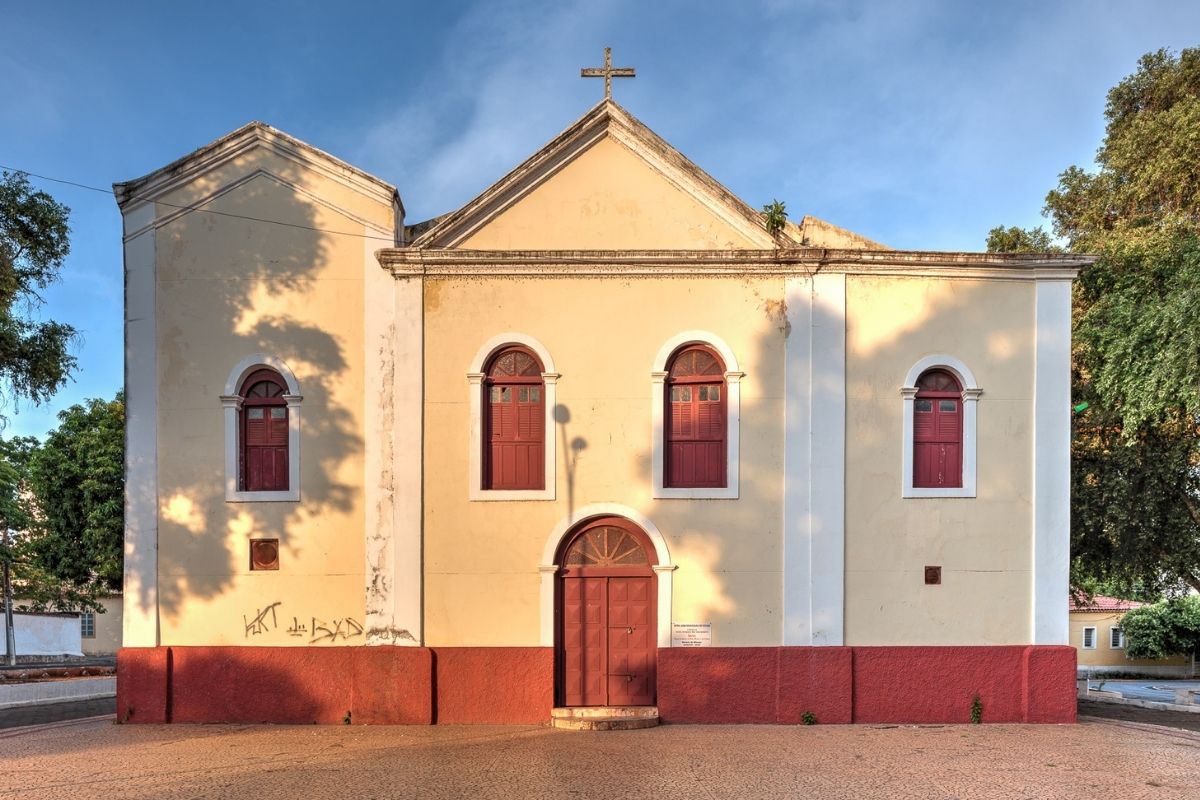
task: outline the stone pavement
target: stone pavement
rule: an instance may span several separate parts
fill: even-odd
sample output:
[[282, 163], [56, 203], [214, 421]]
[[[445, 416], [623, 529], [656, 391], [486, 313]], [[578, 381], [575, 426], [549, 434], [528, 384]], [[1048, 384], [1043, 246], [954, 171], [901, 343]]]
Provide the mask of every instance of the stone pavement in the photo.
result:
[[639, 731], [592, 733], [514, 726], [353, 727], [261, 726], [121, 726], [95, 721], [0, 735], [0, 798], [21, 800], [177, 798], [285, 798], [289, 800], [332, 798], [656, 798], [989, 798], [1195, 798], [1200, 795], [1200, 735], [1095, 721], [1059, 726], [667, 726]]

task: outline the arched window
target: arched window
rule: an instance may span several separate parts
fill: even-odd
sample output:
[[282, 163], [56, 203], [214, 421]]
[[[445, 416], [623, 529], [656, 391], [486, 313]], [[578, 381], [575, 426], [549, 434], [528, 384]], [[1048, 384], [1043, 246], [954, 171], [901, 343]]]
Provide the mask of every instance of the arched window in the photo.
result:
[[671, 357], [667, 368], [663, 433], [665, 439], [664, 462], [664, 486], [672, 488], [713, 488], [726, 486], [726, 407], [727, 397], [724, 362], [714, 350], [704, 345], [689, 345], [680, 349]]
[[907, 498], [976, 497], [977, 425], [979, 399], [983, 392], [970, 369], [954, 356], [941, 354], [923, 357], [909, 369], [900, 390], [903, 402], [902, 431], [902, 496]]
[[271, 491], [287, 491], [289, 487], [289, 424], [287, 403], [284, 396], [287, 392], [286, 382], [275, 370], [263, 368], [251, 373], [243, 382], [239, 394], [242, 400], [240, 417], [241, 435], [239, 490], [248, 492]]
[[220, 399], [224, 417], [225, 498], [227, 502], [279, 502], [300, 500], [300, 415], [303, 398], [296, 377], [282, 360], [270, 354], [258, 353], [243, 358], [230, 372]]
[[913, 407], [913, 486], [923, 488], [943, 488], [962, 487], [963, 437], [963, 414], [962, 387], [951, 373], [943, 369], [930, 369], [921, 374], [917, 381], [917, 391]]
[[545, 390], [542, 363], [532, 351], [520, 346], [511, 346], [498, 351], [488, 362], [483, 383], [484, 400], [483, 471], [482, 488], [493, 490], [542, 490], [545, 484], [544, 456], [545, 446]]

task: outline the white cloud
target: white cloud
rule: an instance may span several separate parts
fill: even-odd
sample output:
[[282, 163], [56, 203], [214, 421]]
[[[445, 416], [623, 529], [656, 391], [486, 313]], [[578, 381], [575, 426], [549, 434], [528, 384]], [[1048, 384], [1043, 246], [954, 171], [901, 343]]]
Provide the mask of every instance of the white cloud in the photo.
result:
[[577, 84], [580, 53], [599, 59], [603, 51], [594, 44], [594, 32], [613, 17], [613, 5], [589, 2], [547, 4], [543, 6], [488, 4], [475, 8], [447, 35], [439, 63], [430, 67], [408, 101], [364, 132], [355, 162], [397, 183], [412, 222], [446, 212], [463, 204], [510, 170], [590, 106], [601, 95], [597, 86], [582, 92]]

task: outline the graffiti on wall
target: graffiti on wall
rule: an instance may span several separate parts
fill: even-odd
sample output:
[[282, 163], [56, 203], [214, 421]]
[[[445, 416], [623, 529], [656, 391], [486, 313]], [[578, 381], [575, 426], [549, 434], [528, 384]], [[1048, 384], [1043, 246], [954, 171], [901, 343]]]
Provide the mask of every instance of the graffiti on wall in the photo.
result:
[[[309, 644], [322, 643], [332, 643], [362, 636], [364, 631], [362, 624], [354, 618], [348, 617], [324, 619], [309, 615], [300, 616], [292, 615], [290, 622], [285, 618], [282, 623], [287, 626], [283, 631], [289, 637], [307, 639]], [[254, 614], [243, 614], [244, 635], [246, 639], [280, 630], [280, 622], [282, 601], [277, 601], [255, 610]]]

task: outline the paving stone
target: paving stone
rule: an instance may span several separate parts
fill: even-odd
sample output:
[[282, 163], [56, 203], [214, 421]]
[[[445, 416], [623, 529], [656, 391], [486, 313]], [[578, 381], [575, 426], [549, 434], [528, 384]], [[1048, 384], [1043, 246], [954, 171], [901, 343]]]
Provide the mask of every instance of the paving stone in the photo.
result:
[[616, 798], [909, 798], [1196, 798], [1200, 780], [1200, 735], [1092, 720], [1075, 725], [891, 726], [663, 726], [646, 730], [582, 734], [543, 727], [501, 726], [370, 727], [366, 726], [116, 725], [105, 720], [0, 737], [0, 796], [33, 800], [141, 798], [340, 798]]

